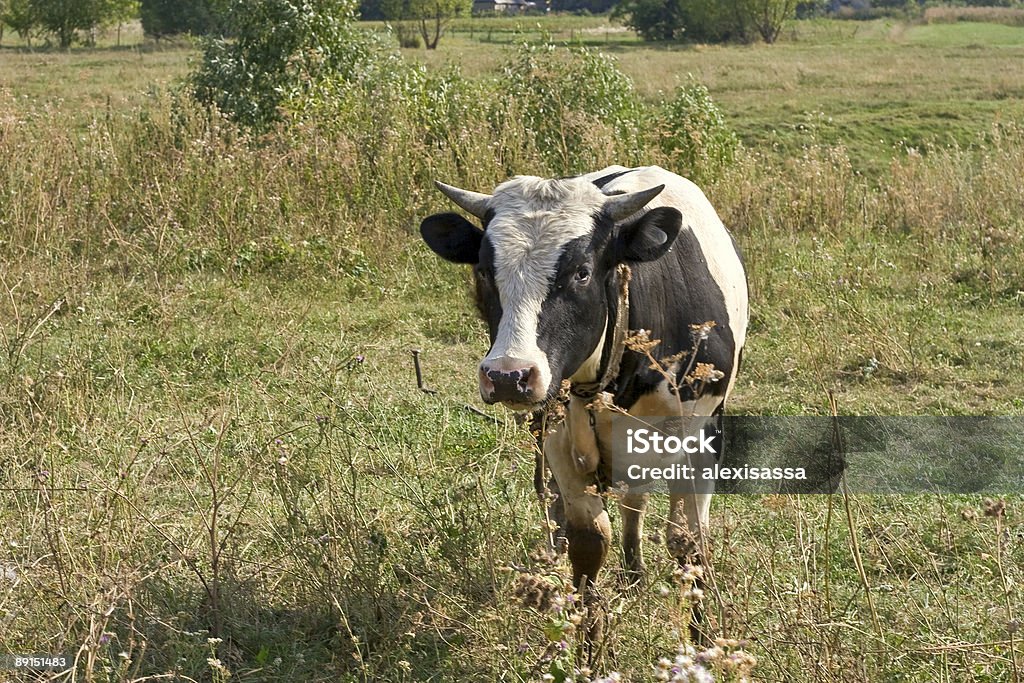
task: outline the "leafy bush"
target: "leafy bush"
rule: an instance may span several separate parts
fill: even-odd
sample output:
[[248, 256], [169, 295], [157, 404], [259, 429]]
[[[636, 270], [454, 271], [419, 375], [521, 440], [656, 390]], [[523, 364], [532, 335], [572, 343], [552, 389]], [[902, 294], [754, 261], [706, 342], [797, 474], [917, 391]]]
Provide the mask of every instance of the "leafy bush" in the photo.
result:
[[291, 100], [301, 100], [306, 92], [327, 79], [338, 78], [345, 80], [357, 78], [371, 60], [377, 43], [369, 34], [352, 26], [356, 5], [350, 0], [231, 0], [223, 19], [225, 27], [235, 38], [209, 38], [204, 45], [202, 63], [193, 75], [194, 92], [200, 101], [215, 105], [233, 119], [246, 125], [263, 128], [280, 118], [280, 105]]
[[538, 45], [521, 44], [517, 47], [501, 77], [499, 87], [502, 99], [518, 103], [525, 121], [552, 170], [557, 173], [574, 173], [592, 169], [614, 159], [624, 163], [642, 156], [640, 152], [645, 111], [630, 78], [620, 71], [612, 57], [586, 48], [557, 49], [552, 43]]
[[728, 126], [721, 111], [713, 101], [708, 90], [704, 85], [692, 81], [677, 88], [674, 98], [663, 104], [658, 116], [657, 127], [657, 138], [660, 149], [667, 156], [667, 165], [674, 170], [699, 182], [712, 179], [734, 160], [739, 144], [738, 137]]
[[615, 14], [620, 17], [645, 40], [653, 41], [686, 39], [690, 41], [715, 43], [732, 41], [749, 42], [758, 34], [767, 43], [775, 42], [784, 23], [796, 14], [797, 0], [672, 0], [665, 2], [650, 0], [625, 0], [616, 7]]
[[614, 16], [624, 19], [627, 26], [638, 33], [642, 39], [649, 41], [662, 41], [680, 39], [686, 30], [685, 9], [680, 0], [669, 0], [665, 2], [658, 0], [625, 0], [614, 7]]

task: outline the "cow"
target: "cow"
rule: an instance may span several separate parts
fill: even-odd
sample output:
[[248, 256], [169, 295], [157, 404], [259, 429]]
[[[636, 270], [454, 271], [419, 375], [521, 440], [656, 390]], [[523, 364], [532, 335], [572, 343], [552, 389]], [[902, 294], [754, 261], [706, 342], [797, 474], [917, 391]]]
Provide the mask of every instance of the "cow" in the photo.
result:
[[[421, 234], [428, 247], [448, 261], [473, 266], [477, 307], [488, 328], [491, 347], [478, 366], [479, 392], [485, 404], [501, 403], [516, 411], [537, 411], [557, 400], [567, 379], [570, 390], [563, 422], [545, 435], [542, 451], [557, 488], [574, 583], [579, 590], [592, 589], [610, 549], [611, 529], [604, 496], [611, 445], [608, 426], [613, 416], [720, 415], [735, 383], [748, 323], [747, 277], [736, 244], [702, 191], [689, 180], [656, 166], [633, 168], [614, 166], [575, 177], [551, 179], [517, 175], [486, 195], [436, 182], [441, 193], [481, 222], [478, 226], [456, 213], [433, 214], [422, 221]], [[707, 492], [672, 492], [665, 542], [679, 563], [701, 561], [698, 542], [707, 525], [711, 495]], [[640, 551], [646, 495], [625, 491], [619, 498], [623, 524], [623, 557], [627, 571], [640, 575], [644, 569]], [[687, 383], [672, 374], [686, 368], [713, 366], [717, 381]], [[624, 347], [624, 333], [642, 330], [659, 344], [648, 350]], [[616, 410], [595, 411], [593, 399], [600, 394]]]

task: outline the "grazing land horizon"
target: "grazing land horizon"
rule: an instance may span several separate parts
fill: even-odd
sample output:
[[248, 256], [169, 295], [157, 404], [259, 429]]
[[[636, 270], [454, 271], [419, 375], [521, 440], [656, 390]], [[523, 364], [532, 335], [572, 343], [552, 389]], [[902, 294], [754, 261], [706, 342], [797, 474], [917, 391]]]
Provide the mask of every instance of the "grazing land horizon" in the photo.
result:
[[[148, 43], [132, 31], [68, 52], [24, 48], [5, 34], [0, 61], [0, 653], [69, 653], [81, 680], [486, 681], [572, 680], [574, 630], [558, 615], [523, 603], [526, 579], [557, 593], [568, 586], [566, 562], [543, 553], [547, 529], [533, 490], [531, 438], [509, 412], [479, 403], [474, 368], [489, 344], [468, 295], [469, 273], [432, 256], [416, 235], [420, 218], [450, 207], [429, 183], [434, 178], [483, 192], [511, 173], [559, 175], [513, 117], [494, 129], [473, 128], [474, 100], [514, 59], [516, 42], [571, 41], [611, 55], [646, 106], [656, 107], [680, 85], [703, 84], [742, 143], [731, 163], [701, 183], [744, 253], [750, 280], [752, 316], [744, 363], [728, 410], [739, 415], [1024, 415], [1024, 28], [997, 24], [819, 20], [792, 22], [776, 45], [647, 45], [598, 16], [459, 21], [435, 51], [401, 50], [402, 60], [463, 89], [437, 104], [447, 138], [429, 142], [403, 110], [364, 98], [340, 124], [316, 118], [255, 135], [201, 109], [182, 85], [201, 53], [189, 43]], [[753, 681], [1020, 681], [1024, 665], [1020, 636], [1024, 550], [1020, 489], [952, 495], [720, 496], [713, 502], [707, 609], [716, 631], [756, 657]], [[602, 583], [612, 613], [600, 674], [619, 670], [627, 681], [654, 680], [657, 659], [676, 654], [688, 611], [661, 540], [668, 503], [658, 499], [649, 515], [648, 580], [639, 590], [619, 591], [616, 557]], [[596, 164], [670, 163], [647, 148], [626, 159], [606, 128], [585, 142]], [[418, 350], [428, 394], [417, 387], [412, 350]]]

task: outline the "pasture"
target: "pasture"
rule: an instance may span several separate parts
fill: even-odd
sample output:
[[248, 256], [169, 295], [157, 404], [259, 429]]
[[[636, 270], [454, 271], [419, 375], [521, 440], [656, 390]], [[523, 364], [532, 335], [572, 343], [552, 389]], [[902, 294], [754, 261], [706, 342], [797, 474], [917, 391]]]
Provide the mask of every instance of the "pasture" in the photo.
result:
[[[544, 555], [545, 522], [533, 490], [531, 438], [506, 411], [484, 408], [476, 395], [475, 367], [488, 345], [467, 291], [468, 273], [435, 259], [415, 235], [420, 217], [450, 207], [428, 184], [431, 177], [486, 191], [510, 172], [553, 173], [510, 119], [497, 141], [470, 128], [432, 146], [395, 110], [366, 101], [362, 128], [313, 123], [254, 137], [175, 94], [196, 54], [190, 46], [142, 46], [61, 52], [0, 50], [0, 651], [74, 656], [78, 680], [403, 681], [534, 681], [572, 668], [573, 629], [516, 597], [521, 577], [567, 586], [566, 563]], [[842, 414], [1022, 415], [1024, 399], [1024, 28], [989, 24], [797, 23], [776, 46], [673, 47], [641, 45], [597, 19], [542, 26], [553, 37], [589, 41], [613, 55], [647, 102], [691, 75], [705, 85], [744, 144], [735, 161], [704, 188], [745, 254], [751, 284], [752, 329], [731, 411], [757, 415], [828, 414], [830, 392]], [[755, 681], [1007, 681], [1022, 677], [1024, 531], [1020, 491], [1006, 491], [1005, 510], [979, 496], [719, 496], [712, 505], [713, 535], [707, 608], [718, 631], [756, 657]], [[676, 652], [685, 608], [659, 537], [666, 503], [657, 499], [649, 516], [648, 583], [637, 592], [618, 592], [614, 570], [604, 577], [613, 612], [601, 674], [616, 670], [630, 681], [654, 680], [653, 663]], [[502, 31], [463, 26], [434, 53], [404, 52], [437, 74], [457, 65], [471, 82], [502, 70], [517, 23], [505, 20]], [[594, 140], [594, 159], [612, 164], [619, 149]], [[412, 350], [419, 349], [428, 394], [417, 389]]]

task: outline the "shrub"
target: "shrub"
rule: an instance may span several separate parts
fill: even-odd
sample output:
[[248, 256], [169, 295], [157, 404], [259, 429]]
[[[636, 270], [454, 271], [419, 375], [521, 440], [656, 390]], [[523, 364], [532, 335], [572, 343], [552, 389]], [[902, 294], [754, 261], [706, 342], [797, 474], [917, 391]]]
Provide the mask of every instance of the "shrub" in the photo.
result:
[[680, 0], [669, 0], [665, 3], [658, 0], [625, 0], [617, 5], [613, 12], [614, 16], [624, 19], [626, 25], [633, 30], [643, 39], [649, 41], [664, 41], [682, 38], [686, 29], [685, 10]]
[[677, 88], [673, 99], [663, 103], [658, 116], [656, 127], [658, 145], [667, 158], [665, 163], [672, 169], [699, 182], [708, 180], [715, 177], [734, 160], [739, 144], [738, 137], [728, 126], [721, 111], [713, 101], [708, 90], [704, 85], [692, 81]]
[[612, 57], [586, 48], [557, 49], [555, 45], [549, 43], [536, 46], [523, 43], [516, 48], [500, 79], [499, 88], [503, 100], [519, 103], [526, 124], [535, 137], [538, 146], [554, 173], [574, 173], [595, 168], [614, 160], [623, 163], [641, 157], [642, 134], [645, 111], [629, 77], [619, 70]]
[[352, 26], [356, 5], [350, 0], [231, 0], [222, 21], [234, 39], [217, 38], [205, 40], [202, 62], [192, 78], [195, 94], [200, 101], [214, 105], [240, 123], [262, 129], [280, 118], [280, 105], [291, 100], [302, 99], [305, 93], [327, 79], [351, 80], [358, 77], [372, 60], [377, 43], [370, 35]]

